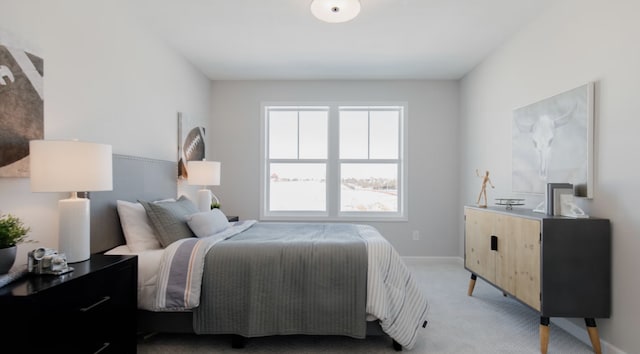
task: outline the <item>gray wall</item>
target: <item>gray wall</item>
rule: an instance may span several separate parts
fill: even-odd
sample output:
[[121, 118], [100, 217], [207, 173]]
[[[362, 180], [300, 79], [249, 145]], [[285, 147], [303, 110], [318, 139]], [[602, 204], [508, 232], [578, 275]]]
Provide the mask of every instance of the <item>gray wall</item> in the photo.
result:
[[[458, 83], [453, 81], [416, 81], [214, 81], [211, 94], [212, 114], [210, 137], [212, 159], [222, 161], [221, 185], [212, 189], [220, 197], [223, 211], [231, 215], [238, 215], [244, 219], [258, 219], [260, 194], [260, 104], [264, 101], [404, 101], [408, 102], [409, 218], [407, 222], [371, 223], [384, 234], [403, 256], [458, 256], [457, 230], [451, 226], [457, 222], [458, 178]], [[411, 235], [413, 230], [421, 231], [420, 241], [413, 241]]]
[[[177, 154], [177, 112], [181, 111], [200, 118], [202, 125], [208, 124], [210, 91], [210, 81], [190, 64], [150, 33], [135, 18], [129, 17], [127, 0], [100, 1], [57, 0], [0, 0], [0, 42], [27, 49], [44, 59], [44, 139], [74, 139], [111, 144], [114, 153], [141, 156], [175, 161]], [[57, 248], [57, 201], [68, 195], [56, 193], [31, 193], [28, 178], [0, 178], [0, 212], [17, 214], [32, 230], [30, 237], [39, 242], [37, 246]], [[20, 244], [16, 263], [26, 263], [26, 253], [36, 246], [32, 244]]]
[[[596, 81], [595, 194], [592, 200], [580, 200], [580, 204], [588, 214], [611, 219], [613, 244], [613, 294], [611, 319], [597, 320], [602, 338], [614, 346], [609, 348], [611, 353], [615, 347], [628, 353], [638, 353], [640, 349], [640, 305], [640, 285], [637, 272], [640, 267], [640, 217], [636, 211], [639, 195], [637, 185], [640, 178], [638, 163], [640, 120], [640, 101], [638, 97], [638, 81], [640, 77], [640, 23], [637, 19], [640, 9], [640, 1], [567, 0], [559, 2], [500, 48], [461, 81], [461, 117], [462, 151], [460, 167], [462, 179], [461, 204], [475, 203], [481, 182], [474, 175], [475, 168], [489, 169], [496, 190], [489, 190], [489, 199], [501, 196], [511, 196], [511, 127], [513, 109], [532, 103], [591, 81]], [[520, 195], [526, 199], [527, 207], [532, 208], [541, 200], [542, 196]], [[458, 223], [460, 240], [463, 233], [462, 224]], [[583, 321], [571, 321], [584, 329]], [[461, 205], [457, 214], [463, 214]], [[459, 254], [463, 254], [461, 242]]]

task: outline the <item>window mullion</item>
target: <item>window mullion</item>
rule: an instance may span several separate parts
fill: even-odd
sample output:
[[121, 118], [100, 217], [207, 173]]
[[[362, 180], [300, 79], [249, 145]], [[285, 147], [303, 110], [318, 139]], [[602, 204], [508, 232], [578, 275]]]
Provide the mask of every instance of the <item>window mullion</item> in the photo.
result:
[[369, 110], [367, 110], [367, 159], [370, 159], [371, 157], [371, 153], [370, 155], [371, 149], [371, 111]]
[[331, 105], [329, 109], [329, 114], [328, 127], [329, 131], [328, 138], [328, 146], [327, 177], [327, 210], [330, 217], [334, 217], [338, 214], [340, 199], [340, 176], [339, 153], [339, 117], [340, 111], [339, 107], [335, 105]]
[[300, 112], [299, 110], [296, 112], [297, 116], [297, 144], [296, 149], [297, 147], [296, 154], [296, 158], [299, 159], [300, 159]]

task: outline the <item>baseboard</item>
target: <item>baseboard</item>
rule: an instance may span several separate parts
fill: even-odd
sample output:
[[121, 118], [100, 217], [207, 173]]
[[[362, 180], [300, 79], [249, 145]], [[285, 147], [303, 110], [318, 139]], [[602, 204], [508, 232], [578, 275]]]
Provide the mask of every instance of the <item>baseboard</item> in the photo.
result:
[[[579, 340], [590, 346], [592, 346], [585, 326], [578, 326], [573, 322], [565, 318], [550, 318], [551, 323], [566, 331], [575, 337]], [[603, 354], [627, 354], [621, 350], [609, 343], [601, 339], [601, 345]]]

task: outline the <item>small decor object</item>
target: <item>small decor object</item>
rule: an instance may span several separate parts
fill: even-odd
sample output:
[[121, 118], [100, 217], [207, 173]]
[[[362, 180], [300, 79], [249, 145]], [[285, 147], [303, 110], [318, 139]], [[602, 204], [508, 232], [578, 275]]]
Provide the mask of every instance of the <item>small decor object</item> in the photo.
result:
[[558, 187], [553, 189], [553, 215], [563, 215], [561, 210], [563, 206], [562, 201], [563, 197], [567, 196], [571, 196], [571, 202], [573, 201], [574, 191], [573, 187], [570, 183], [565, 187]]
[[524, 205], [524, 199], [514, 198], [496, 198], [496, 205], [505, 205], [507, 210], [512, 210], [514, 205], [515, 206], [519, 206]]
[[[478, 169], [476, 169], [476, 174], [477, 176], [482, 178], [482, 183], [480, 192], [478, 198], [477, 203], [478, 207], [487, 207], [487, 201], [486, 186], [488, 182], [491, 187], [491, 188], [495, 188], [491, 181], [489, 177], [489, 171], [485, 171], [484, 177], [480, 175]], [[484, 204], [480, 204], [481, 198], [484, 197]]]
[[573, 185], [569, 183], [547, 183], [545, 198], [545, 211], [547, 215], [560, 215], [560, 211], [559, 196], [560, 193], [573, 195], [574, 191], [573, 189]]
[[32, 242], [31, 240], [27, 240], [27, 235], [31, 229], [24, 225], [22, 221], [17, 217], [11, 214], [0, 215], [0, 274], [5, 274], [9, 272], [15, 261], [17, 245], [24, 242]]
[[68, 266], [66, 257], [64, 254], [60, 254], [54, 249], [41, 247], [28, 252], [28, 263], [27, 268], [28, 272], [36, 274], [45, 274], [60, 275], [65, 274], [74, 270], [74, 268]]
[[574, 197], [573, 193], [569, 194], [560, 194], [559, 198], [560, 208], [559, 215], [575, 218], [588, 218], [589, 216], [579, 207], [574, 203]]

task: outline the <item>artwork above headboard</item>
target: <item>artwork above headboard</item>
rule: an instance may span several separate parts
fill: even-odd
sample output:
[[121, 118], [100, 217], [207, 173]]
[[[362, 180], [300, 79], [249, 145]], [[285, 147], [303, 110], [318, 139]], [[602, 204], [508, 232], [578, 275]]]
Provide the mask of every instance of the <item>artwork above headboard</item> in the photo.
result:
[[114, 154], [113, 159], [113, 191], [91, 192], [89, 197], [91, 201], [91, 254], [99, 253], [125, 243], [124, 235], [120, 223], [116, 206], [116, 200], [124, 200], [134, 202], [138, 200], [153, 200], [177, 197], [177, 180], [176, 176], [177, 162]]

